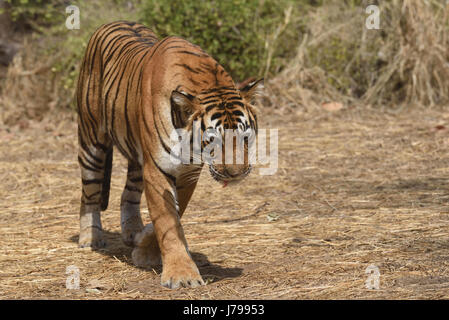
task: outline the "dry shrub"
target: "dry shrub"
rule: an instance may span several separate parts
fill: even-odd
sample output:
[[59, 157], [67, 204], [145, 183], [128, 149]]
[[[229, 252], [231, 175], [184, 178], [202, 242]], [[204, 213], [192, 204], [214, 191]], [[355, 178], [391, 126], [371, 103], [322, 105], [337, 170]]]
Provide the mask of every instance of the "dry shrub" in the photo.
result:
[[68, 105], [72, 97], [62, 90], [65, 90], [59, 85], [61, 81], [60, 74], [52, 72], [52, 67], [55, 61], [59, 57], [47, 55], [35, 55], [37, 42], [26, 40], [21, 51], [15, 57], [8, 69], [5, 81], [3, 85], [3, 92], [0, 98], [0, 123], [11, 125], [16, 123], [21, 119], [28, 119], [26, 118], [41, 120], [46, 113], [53, 111], [62, 104]]
[[327, 4], [310, 12], [308, 16], [308, 31], [298, 47], [296, 56], [284, 70], [269, 82], [267, 97], [270, 103], [277, 108], [291, 107], [306, 110], [317, 106], [328, 100], [344, 102], [348, 104], [389, 105], [411, 103], [429, 106], [445, 104], [449, 102], [449, 5], [442, 1], [394, 0], [380, 3], [380, 30], [370, 30], [365, 27], [365, 19], [369, 16], [365, 12], [365, 5], [351, 7], [341, 1], [332, 1]]
[[396, 0], [386, 5], [385, 10], [391, 14], [391, 18], [388, 22], [387, 39], [386, 44], [380, 49], [385, 52], [387, 64], [383, 69], [384, 71], [373, 86], [364, 94], [364, 100], [370, 103], [384, 102], [391, 95], [392, 101], [403, 100], [408, 103], [413, 102], [426, 105], [446, 104], [449, 100], [449, 4], [445, 1], [422, 1], [414, 0], [400, 1]]

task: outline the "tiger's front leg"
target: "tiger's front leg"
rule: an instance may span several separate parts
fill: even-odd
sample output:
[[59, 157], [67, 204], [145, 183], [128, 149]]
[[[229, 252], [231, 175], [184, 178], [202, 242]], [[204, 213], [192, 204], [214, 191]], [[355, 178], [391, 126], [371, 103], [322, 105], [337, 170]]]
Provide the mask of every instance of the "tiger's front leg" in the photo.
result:
[[[161, 278], [161, 284], [169, 288], [188, 287], [194, 287], [205, 284], [196, 265], [192, 259], [188, 250], [187, 244], [180, 221], [180, 213], [184, 211], [196, 185], [195, 183], [184, 191], [182, 192], [181, 197], [178, 197], [176, 187], [172, 181], [166, 175], [153, 165], [146, 165], [144, 171], [144, 187], [149, 211], [153, 223], [145, 227], [143, 231], [136, 236], [135, 241], [136, 247], [133, 251], [133, 260], [136, 264], [148, 262], [157, 263], [158, 261], [159, 251], [163, 267]], [[182, 200], [178, 207], [178, 199]]]
[[[161, 266], [161, 253], [154, 230], [153, 224], [148, 224], [143, 230], [143, 231], [137, 234], [134, 239], [134, 249], [132, 253], [132, 258], [135, 265], [141, 267]], [[200, 174], [202, 168], [198, 167], [186, 173], [186, 175], [177, 181], [176, 191], [179, 207], [178, 215], [181, 220], [184, 213], [196, 187]]]
[[[149, 223], [143, 230], [143, 231], [137, 234], [134, 239], [134, 249], [132, 253], [132, 259], [135, 265], [141, 267], [161, 266], [161, 253], [154, 230], [153, 224]], [[177, 191], [179, 207], [179, 217], [181, 218], [184, 212], [196, 186], [197, 181], [188, 185], [177, 187]]]

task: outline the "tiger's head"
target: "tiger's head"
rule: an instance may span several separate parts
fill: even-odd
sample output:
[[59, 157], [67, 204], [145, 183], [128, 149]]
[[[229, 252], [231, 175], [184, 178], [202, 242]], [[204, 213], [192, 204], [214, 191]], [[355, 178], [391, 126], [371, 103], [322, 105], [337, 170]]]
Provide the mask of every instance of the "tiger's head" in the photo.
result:
[[253, 104], [255, 96], [263, 89], [263, 79], [238, 86], [233, 85], [219, 86], [201, 91], [198, 95], [194, 96], [181, 90], [174, 90], [171, 95], [172, 118], [175, 128], [183, 128], [192, 133], [191, 146], [195, 155], [195, 143], [193, 139], [195, 130], [199, 131], [197, 135], [201, 137], [200, 142], [202, 161], [208, 164], [210, 173], [213, 178], [224, 186], [236, 183], [242, 180], [251, 172], [252, 166], [250, 147], [255, 141], [258, 129], [256, 112]]

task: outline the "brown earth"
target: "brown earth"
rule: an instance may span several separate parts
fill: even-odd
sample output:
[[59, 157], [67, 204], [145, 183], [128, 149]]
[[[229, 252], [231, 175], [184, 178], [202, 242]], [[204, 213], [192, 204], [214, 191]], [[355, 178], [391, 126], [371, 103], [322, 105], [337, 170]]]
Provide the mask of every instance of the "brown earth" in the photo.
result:
[[[41, 122], [20, 121], [14, 128], [0, 127], [0, 299], [7, 299], [236, 299], [413, 299], [449, 299], [449, 114], [436, 110], [399, 111], [395, 115], [373, 110], [344, 109], [334, 112], [326, 111], [281, 115], [265, 111], [263, 128], [279, 128], [279, 168], [275, 176], [260, 176], [255, 172], [243, 183], [235, 187], [221, 188], [204, 170], [198, 187], [183, 219], [184, 230], [194, 259], [208, 285], [199, 288], [170, 290], [160, 286], [160, 270], [135, 268], [130, 260], [131, 249], [122, 244], [119, 232], [119, 202], [126, 175], [124, 158], [115, 153], [109, 210], [103, 213], [103, 226], [107, 234], [107, 249], [95, 251], [77, 248], [80, 178], [76, 157], [77, 141], [75, 121], [72, 115], [52, 116]], [[80, 290], [66, 289], [66, 268], [72, 265], [80, 268]], [[372, 264], [380, 271], [380, 289], [367, 289], [365, 283], [370, 276], [364, 272]], [[148, 211], [142, 206], [145, 223], [149, 222]]]

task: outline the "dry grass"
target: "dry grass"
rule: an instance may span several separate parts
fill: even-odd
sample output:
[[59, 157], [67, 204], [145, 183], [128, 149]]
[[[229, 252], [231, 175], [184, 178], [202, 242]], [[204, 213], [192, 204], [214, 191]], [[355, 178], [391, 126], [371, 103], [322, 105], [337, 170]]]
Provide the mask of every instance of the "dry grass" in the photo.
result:
[[398, 100], [432, 105], [446, 103], [449, 99], [449, 87], [447, 82], [449, 77], [449, 54], [447, 49], [449, 45], [449, 4], [445, 1], [394, 0], [390, 2], [383, 8], [390, 16], [387, 26], [385, 43], [380, 49], [387, 63], [384, 68], [385, 72], [376, 80], [371, 88], [365, 93], [363, 98], [366, 103], [384, 102], [378, 99], [393, 94], [393, 99]]
[[[0, 127], [0, 298], [161, 299], [325, 299], [398, 298], [449, 299], [449, 210], [447, 204], [449, 197], [449, 162], [448, 115], [441, 111], [416, 110], [393, 115], [344, 109], [337, 113], [315, 112], [290, 114], [289, 119], [264, 110], [264, 127], [279, 128], [279, 170], [273, 177], [262, 177], [253, 173], [245, 183], [234, 188], [221, 188], [204, 172], [183, 221], [190, 248], [202, 274], [210, 283], [205, 287], [172, 291], [159, 286], [160, 270], [147, 270], [133, 267], [130, 257], [130, 249], [121, 243], [119, 232], [119, 200], [125, 177], [124, 159], [116, 154], [113, 172], [110, 208], [102, 215], [109, 245], [105, 250], [91, 251], [77, 247], [80, 188], [79, 168], [76, 159], [76, 128], [72, 116], [50, 117], [40, 123], [24, 122], [14, 128]], [[77, 265], [81, 272], [81, 290], [65, 289], [66, 266]], [[366, 269], [371, 263], [379, 267], [381, 276], [379, 290], [365, 289]], [[148, 214], [143, 207], [144, 220], [148, 222]]]
[[365, 21], [368, 16], [364, 10], [373, 1], [365, 1], [363, 6], [350, 8], [344, 2], [334, 0], [311, 12], [307, 17], [308, 32], [303, 36], [295, 57], [282, 72], [269, 81], [269, 101], [275, 108], [294, 108], [307, 111], [315, 108], [326, 101], [340, 101], [346, 104], [389, 106], [404, 105], [424, 105], [429, 106], [446, 105], [449, 101], [449, 5], [444, 1], [397, 0], [387, 1], [380, 1], [380, 30], [365, 28]]
[[12, 125], [24, 120], [31, 119], [42, 120], [47, 113], [55, 112], [61, 105], [65, 106], [69, 105], [73, 97], [61, 86], [61, 74], [55, 73], [51, 70], [54, 63], [58, 58], [57, 56], [36, 55], [36, 51], [42, 50], [36, 42], [27, 38], [23, 44], [23, 48], [15, 57], [12, 63], [7, 69], [5, 79], [1, 86], [0, 105], [2, 111], [0, 114], [0, 124]]

